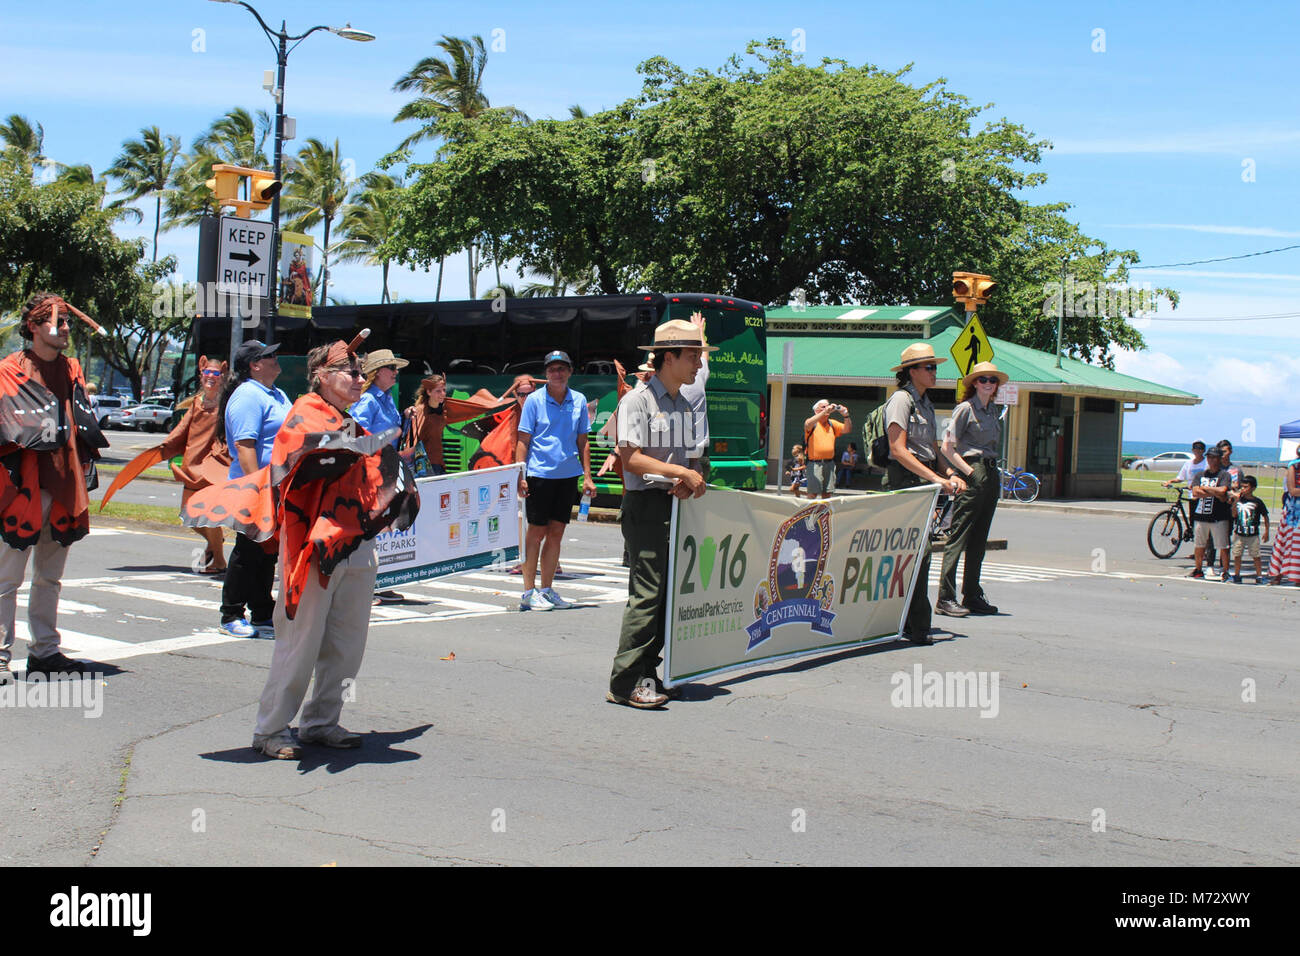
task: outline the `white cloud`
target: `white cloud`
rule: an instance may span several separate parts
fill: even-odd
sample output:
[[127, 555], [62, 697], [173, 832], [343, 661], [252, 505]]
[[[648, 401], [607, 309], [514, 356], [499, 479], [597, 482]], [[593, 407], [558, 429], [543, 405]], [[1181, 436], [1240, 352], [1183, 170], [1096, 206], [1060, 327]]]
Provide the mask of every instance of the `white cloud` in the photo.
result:
[[1300, 238], [1300, 231], [1285, 231], [1270, 227], [1241, 226], [1233, 225], [1173, 224], [1163, 223], [1144, 223], [1130, 224], [1112, 223], [1103, 225], [1107, 228], [1119, 228], [1165, 230], [1177, 230], [1216, 234], [1266, 237], [1275, 238]]
[[1300, 142], [1300, 131], [1288, 130], [1190, 131], [1162, 136], [1143, 136], [1064, 140], [1054, 141], [1053, 152], [1059, 154], [1225, 154], [1237, 156], [1244, 155], [1243, 150], [1274, 146], [1287, 146]]
[[1118, 372], [1178, 389], [1195, 391], [1191, 386], [1197, 384], [1200, 377], [1195, 371], [1186, 367], [1176, 358], [1166, 353], [1148, 350], [1137, 352], [1125, 350], [1115, 350], [1115, 368]]
[[1253, 362], [1232, 357], [1216, 359], [1212, 362], [1205, 377], [1207, 391], [1224, 399], [1238, 399], [1246, 397], [1263, 402], [1283, 403], [1300, 388], [1300, 359], [1281, 355]]

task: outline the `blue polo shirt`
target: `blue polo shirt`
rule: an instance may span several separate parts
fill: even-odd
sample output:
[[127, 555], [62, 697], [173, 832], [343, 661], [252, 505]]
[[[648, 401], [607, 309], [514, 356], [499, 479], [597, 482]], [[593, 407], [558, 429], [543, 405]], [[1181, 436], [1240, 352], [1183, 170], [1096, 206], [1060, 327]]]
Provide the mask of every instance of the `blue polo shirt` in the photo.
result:
[[568, 388], [562, 401], [558, 402], [551, 396], [548, 388], [543, 387], [528, 395], [524, 404], [518, 431], [531, 436], [525, 473], [530, 476], [552, 478], [574, 478], [584, 474], [575, 439], [580, 435], [586, 436], [590, 430], [587, 401], [582, 393]]
[[377, 434], [392, 428], [398, 428], [400, 433], [391, 441], [395, 449], [402, 438], [400, 431], [402, 419], [390, 394], [381, 390], [375, 385], [371, 385], [357, 402], [349, 408], [349, 413], [355, 421], [372, 434]]
[[240, 465], [235, 442], [242, 440], [255, 440], [259, 467], [269, 465], [275, 437], [292, 406], [284, 392], [273, 386], [269, 388], [253, 380], [248, 380], [238, 386], [228, 400], [225, 413], [226, 438], [232, 457], [228, 478], [242, 477], [244, 473]]

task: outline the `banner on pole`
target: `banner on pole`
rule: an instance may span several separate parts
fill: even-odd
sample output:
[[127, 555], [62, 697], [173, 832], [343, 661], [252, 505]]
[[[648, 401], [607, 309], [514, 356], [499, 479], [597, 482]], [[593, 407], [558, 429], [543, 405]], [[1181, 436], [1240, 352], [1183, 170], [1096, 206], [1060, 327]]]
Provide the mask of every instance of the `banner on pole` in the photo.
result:
[[670, 536], [668, 617], [665, 623], [665, 683], [670, 686], [687, 680], [792, 657], [898, 638], [914, 587], [928, 584], [916, 580], [922, 552], [929, 547], [929, 528], [938, 489], [929, 485], [885, 494], [813, 501], [792, 513], [790, 500], [747, 492], [713, 488], [702, 499], [675, 500]]
[[521, 466], [517, 464], [416, 480], [422, 506], [413, 525], [403, 532], [384, 532], [375, 538], [378, 561], [377, 590], [490, 565], [518, 561], [520, 540], [517, 491]]

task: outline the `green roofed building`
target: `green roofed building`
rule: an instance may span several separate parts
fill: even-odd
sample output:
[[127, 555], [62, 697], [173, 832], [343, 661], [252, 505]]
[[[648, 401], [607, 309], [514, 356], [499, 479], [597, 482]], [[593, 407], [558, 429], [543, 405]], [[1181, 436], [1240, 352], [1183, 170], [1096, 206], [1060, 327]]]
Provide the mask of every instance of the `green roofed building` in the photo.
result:
[[[853, 431], [837, 444], [837, 456], [852, 439], [862, 449], [861, 428], [868, 413], [895, 391], [895, 366], [905, 345], [925, 340], [948, 362], [939, 365], [937, 386], [930, 394], [942, 429], [956, 404], [956, 367], [949, 351], [966, 324], [964, 314], [953, 308], [910, 306], [811, 306], [767, 309], [767, 367], [770, 398], [769, 473], [775, 481], [778, 458], [803, 441], [802, 427], [815, 401], [823, 397], [850, 408]], [[1009, 405], [1004, 432], [1005, 456], [1010, 466], [1021, 466], [1040, 476], [1043, 497], [1118, 497], [1120, 492], [1123, 413], [1145, 404], [1200, 404], [1198, 396], [1066, 357], [1057, 368], [1055, 355], [990, 337], [996, 367], [1009, 374], [1015, 403]], [[787, 344], [790, 348], [790, 372], [782, 375]], [[782, 379], [788, 384], [786, 408], [782, 401]]]

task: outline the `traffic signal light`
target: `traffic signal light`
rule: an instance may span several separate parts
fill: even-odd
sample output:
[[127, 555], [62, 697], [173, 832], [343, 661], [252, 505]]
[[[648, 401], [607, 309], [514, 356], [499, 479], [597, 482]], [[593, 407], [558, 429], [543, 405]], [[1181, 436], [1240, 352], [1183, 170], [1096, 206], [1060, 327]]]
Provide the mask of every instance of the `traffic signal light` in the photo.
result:
[[[231, 206], [235, 208], [237, 217], [248, 218], [251, 211], [266, 209], [281, 190], [282, 184], [271, 172], [226, 164], [214, 164], [212, 168], [214, 176], [206, 182], [207, 187], [213, 191], [218, 207]], [[249, 199], [238, 199], [239, 182], [244, 176], [249, 178]]]
[[967, 311], [974, 312], [976, 306], [984, 304], [988, 299], [998, 284], [988, 275], [964, 272], [954, 272], [953, 277], [953, 297], [965, 305]]

